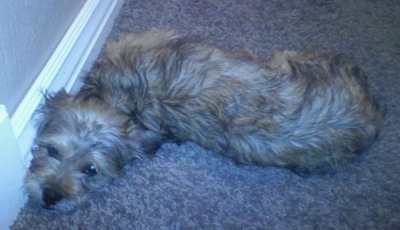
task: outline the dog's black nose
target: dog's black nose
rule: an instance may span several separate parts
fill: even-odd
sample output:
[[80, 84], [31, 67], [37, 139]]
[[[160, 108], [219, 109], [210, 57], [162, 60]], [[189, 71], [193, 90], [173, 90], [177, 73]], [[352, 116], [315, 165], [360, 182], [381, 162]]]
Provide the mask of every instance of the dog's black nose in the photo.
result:
[[42, 199], [45, 203], [47, 205], [45, 206], [50, 208], [50, 206], [54, 205], [62, 199], [62, 194], [53, 189], [45, 188], [43, 190]]

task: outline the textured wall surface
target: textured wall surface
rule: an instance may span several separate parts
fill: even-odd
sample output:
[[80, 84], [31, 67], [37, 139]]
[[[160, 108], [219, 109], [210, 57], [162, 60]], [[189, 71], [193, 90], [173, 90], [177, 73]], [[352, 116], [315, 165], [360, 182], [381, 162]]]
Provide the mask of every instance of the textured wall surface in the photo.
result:
[[9, 115], [11, 116], [37, 76], [54, 50], [86, 0], [51, 1], [53, 0], [22, 0], [14, 1], [0, 0], [0, 104], [6, 105]]

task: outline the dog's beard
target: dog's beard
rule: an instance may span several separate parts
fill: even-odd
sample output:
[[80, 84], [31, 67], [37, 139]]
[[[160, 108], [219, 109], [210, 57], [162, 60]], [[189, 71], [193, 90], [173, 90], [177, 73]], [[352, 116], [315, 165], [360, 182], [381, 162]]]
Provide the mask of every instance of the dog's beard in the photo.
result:
[[[25, 187], [29, 195], [29, 197], [34, 204], [42, 207], [46, 209], [55, 211], [66, 212], [75, 210], [75, 208], [80, 206], [86, 202], [88, 197], [89, 193], [85, 193], [75, 197], [71, 198], [64, 197], [53, 204], [46, 203], [44, 199], [44, 189], [42, 183], [39, 181], [30, 179], [28, 176], [26, 179]], [[35, 174], [30, 174], [33, 175]]]

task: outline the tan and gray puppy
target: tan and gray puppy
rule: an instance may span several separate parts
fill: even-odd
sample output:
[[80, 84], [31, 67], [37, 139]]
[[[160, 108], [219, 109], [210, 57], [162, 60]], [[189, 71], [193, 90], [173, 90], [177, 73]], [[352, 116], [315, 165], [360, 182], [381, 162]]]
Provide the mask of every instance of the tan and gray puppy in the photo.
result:
[[257, 58], [245, 51], [230, 52], [211, 46], [204, 42], [180, 37], [171, 32], [152, 30], [141, 34], [130, 34], [108, 45], [101, 60], [95, 64], [91, 73], [85, 78], [83, 86], [77, 95], [69, 95], [63, 91], [47, 96], [45, 102], [37, 113], [37, 136], [32, 150], [33, 159], [25, 180], [26, 188], [31, 198], [46, 208], [68, 211], [82, 203], [90, 192], [102, 186], [112, 178], [116, 178], [124, 165], [135, 159], [154, 153], [162, 143], [168, 140], [181, 141], [193, 141], [204, 147], [232, 158], [241, 163], [289, 168], [299, 172], [324, 172], [333, 170], [345, 160], [366, 149], [376, 137], [381, 116], [368, 91], [365, 77], [359, 68], [337, 55], [300, 54], [287, 51], [276, 53], [272, 60], [266, 61]]

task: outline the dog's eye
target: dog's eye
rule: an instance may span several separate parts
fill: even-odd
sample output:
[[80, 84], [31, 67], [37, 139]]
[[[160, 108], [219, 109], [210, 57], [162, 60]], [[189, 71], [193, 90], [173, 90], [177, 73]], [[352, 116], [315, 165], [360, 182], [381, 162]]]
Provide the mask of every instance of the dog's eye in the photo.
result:
[[89, 176], [95, 176], [97, 174], [97, 170], [95, 165], [93, 164], [89, 164], [85, 166], [84, 167], [81, 172], [84, 174], [88, 175]]
[[57, 158], [59, 156], [59, 152], [56, 148], [49, 146], [48, 148], [47, 146], [47, 151], [49, 156], [55, 158]]

